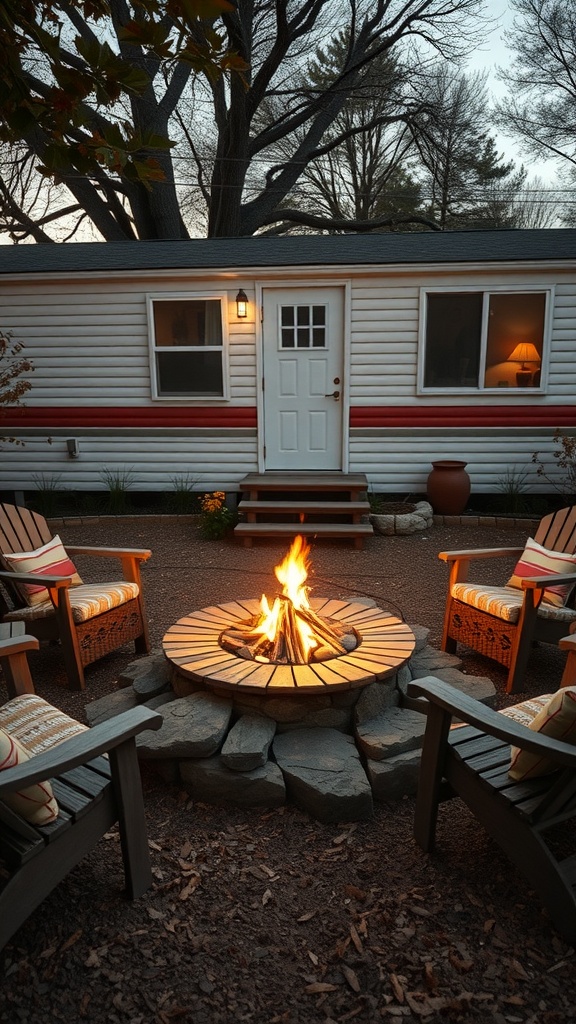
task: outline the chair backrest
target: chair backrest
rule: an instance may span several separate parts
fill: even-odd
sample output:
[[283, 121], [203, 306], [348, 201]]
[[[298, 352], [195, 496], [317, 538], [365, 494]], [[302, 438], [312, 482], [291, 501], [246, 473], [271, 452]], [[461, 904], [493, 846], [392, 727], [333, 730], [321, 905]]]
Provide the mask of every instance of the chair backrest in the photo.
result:
[[[24, 508], [0, 502], [0, 567], [5, 570], [10, 569], [3, 556], [10, 553], [32, 551], [51, 540], [53, 535], [44, 517], [37, 513]], [[18, 589], [7, 580], [1, 581], [16, 608], [22, 607], [24, 603], [22, 596]], [[8, 611], [10, 607], [0, 592], [0, 615]]]
[[51, 540], [53, 535], [44, 517], [39, 514], [28, 509], [0, 502], [0, 555], [4, 555], [19, 552], [32, 551]]
[[576, 506], [571, 506], [543, 517], [534, 536], [535, 541], [549, 550], [571, 554], [576, 553]]

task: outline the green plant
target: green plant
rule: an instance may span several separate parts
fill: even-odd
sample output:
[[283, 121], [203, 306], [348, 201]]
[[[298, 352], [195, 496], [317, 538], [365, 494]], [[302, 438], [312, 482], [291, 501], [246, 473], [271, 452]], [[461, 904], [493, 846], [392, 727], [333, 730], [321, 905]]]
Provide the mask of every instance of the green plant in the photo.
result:
[[101, 479], [105, 482], [108, 490], [107, 505], [107, 510], [110, 514], [117, 515], [125, 514], [130, 508], [130, 499], [128, 490], [134, 481], [135, 477], [132, 469], [121, 468], [115, 469], [106, 468], [100, 474]]
[[237, 515], [236, 511], [229, 509], [225, 503], [226, 495], [221, 491], [214, 491], [203, 495], [201, 500], [200, 531], [203, 537], [207, 539], [219, 539], [227, 534], [237, 521]]
[[515, 467], [509, 467], [502, 476], [498, 477], [497, 484], [498, 489], [504, 496], [505, 512], [516, 515], [520, 515], [529, 511], [530, 503], [524, 494], [528, 489], [528, 483], [529, 475], [526, 470], [519, 470]]
[[[558, 427], [554, 432], [553, 442], [555, 446], [552, 457], [554, 461], [553, 466], [548, 469], [541, 460], [539, 451], [532, 454], [532, 462], [537, 465], [537, 474], [547, 480], [550, 485], [564, 497], [573, 500], [576, 496], [576, 436], [564, 434]], [[552, 473], [555, 468], [558, 473]]]
[[170, 512], [181, 515], [189, 514], [193, 511], [196, 500], [194, 493], [194, 486], [197, 480], [188, 473], [171, 477], [171, 481], [173, 489], [167, 496], [167, 507]]
[[37, 473], [32, 475], [32, 479], [36, 486], [36, 490], [32, 497], [31, 502], [41, 514], [48, 518], [56, 514], [58, 506], [58, 499], [60, 490], [61, 474], [56, 474]]

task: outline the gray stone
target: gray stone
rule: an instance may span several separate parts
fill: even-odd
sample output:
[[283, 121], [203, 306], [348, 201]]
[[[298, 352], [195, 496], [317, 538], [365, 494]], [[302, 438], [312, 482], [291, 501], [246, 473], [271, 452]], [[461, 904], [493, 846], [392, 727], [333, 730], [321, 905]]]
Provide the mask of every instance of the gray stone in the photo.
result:
[[87, 704], [85, 708], [85, 713], [88, 725], [93, 726], [101, 722], [106, 721], [127, 710], [134, 708], [138, 702], [132, 688], [113, 691]]
[[370, 514], [369, 518], [376, 532], [385, 535], [409, 535], [430, 528], [434, 522], [432, 505], [425, 501], [417, 502], [415, 507], [406, 513], [392, 514]]
[[120, 686], [132, 685], [139, 702], [144, 702], [171, 688], [171, 666], [163, 654], [154, 654], [134, 661], [129, 664], [118, 678], [118, 682]]
[[208, 693], [195, 693], [166, 704], [162, 706], [163, 724], [157, 732], [147, 730], [139, 735], [136, 739], [139, 756], [144, 758], [183, 757], [201, 758], [208, 757], [219, 750], [227, 733], [232, 713], [232, 702]]
[[420, 747], [426, 726], [426, 716], [416, 711], [392, 706], [376, 718], [364, 722], [356, 727], [356, 738], [361, 750], [367, 757], [378, 761], [395, 756], [400, 753]]
[[373, 719], [386, 712], [389, 708], [399, 705], [399, 694], [396, 684], [396, 678], [392, 679], [379, 682], [374, 682], [363, 688], [355, 707], [354, 717], [357, 725]]
[[430, 629], [419, 625], [412, 625], [411, 623], [409, 627], [414, 635], [416, 643], [415, 644], [414, 655], [418, 654], [427, 646], [430, 633]]
[[276, 735], [273, 745], [273, 753], [284, 777], [288, 795], [296, 805], [323, 823], [369, 819], [373, 812], [372, 792], [353, 739], [333, 729], [302, 729]]
[[269, 748], [276, 730], [275, 722], [260, 715], [243, 715], [234, 725], [228, 734], [221, 752], [222, 764], [229, 769], [239, 771], [250, 771], [264, 765], [267, 761]]
[[145, 701], [146, 706], [152, 709], [158, 709], [167, 703], [171, 703], [174, 699], [173, 691], [169, 690]]
[[414, 677], [424, 674], [437, 675], [439, 670], [446, 668], [461, 668], [462, 664], [462, 660], [459, 656], [442, 651], [428, 645], [421, 651], [414, 654], [410, 661], [410, 669]]
[[296, 723], [282, 723], [278, 725], [278, 733], [285, 732], [300, 728], [332, 728], [342, 732], [351, 732], [353, 715], [351, 709], [333, 707], [311, 713]]
[[181, 781], [185, 789], [194, 799], [211, 804], [232, 804], [243, 807], [276, 807], [284, 805], [286, 801], [286, 791], [282, 773], [276, 764], [268, 761], [265, 765], [246, 772], [233, 771], [222, 764], [220, 756], [207, 759], [193, 760], [184, 760], [180, 762]]
[[415, 673], [413, 677], [417, 679], [432, 675], [442, 680], [461, 692], [470, 696], [483, 703], [491, 704], [496, 694], [496, 690], [491, 680], [486, 677], [467, 675], [454, 668], [448, 667], [432, 673], [420, 672]]
[[408, 751], [383, 761], [368, 760], [366, 768], [374, 799], [380, 802], [402, 799], [405, 795], [412, 795], [416, 793], [418, 782], [420, 763], [420, 751]]

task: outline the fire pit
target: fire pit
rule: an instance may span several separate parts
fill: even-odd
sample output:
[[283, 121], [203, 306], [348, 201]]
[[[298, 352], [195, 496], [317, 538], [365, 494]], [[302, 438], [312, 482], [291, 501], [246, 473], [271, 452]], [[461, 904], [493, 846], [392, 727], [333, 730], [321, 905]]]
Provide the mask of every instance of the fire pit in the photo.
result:
[[411, 657], [416, 640], [409, 627], [398, 618], [379, 608], [369, 607], [360, 601], [319, 598], [309, 599], [307, 586], [309, 545], [298, 535], [286, 557], [274, 571], [284, 590], [271, 605], [264, 595], [260, 602], [254, 599], [239, 600], [195, 611], [179, 620], [163, 637], [163, 650], [179, 675], [216, 691], [273, 696], [315, 694], [359, 688], [392, 675]]

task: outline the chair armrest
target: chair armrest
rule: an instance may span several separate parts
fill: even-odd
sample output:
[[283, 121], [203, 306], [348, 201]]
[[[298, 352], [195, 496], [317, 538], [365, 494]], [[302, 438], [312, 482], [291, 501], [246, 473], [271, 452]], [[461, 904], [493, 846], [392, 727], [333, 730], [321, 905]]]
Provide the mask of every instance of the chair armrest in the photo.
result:
[[5, 578], [14, 582], [18, 582], [38, 585], [40, 583], [44, 584], [48, 589], [49, 587], [56, 588], [69, 587], [72, 582], [72, 577], [67, 577], [45, 574], [39, 574], [23, 573], [8, 571], [0, 571], [0, 579]]
[[85, 732], [72, 737], [42, 754], [35, 755], [21, 765], [0, 772], [0, 795], [20, 789], [25, 785], [31, 785], [61, 774], [87, 762], [99, 755], [114, 749], [147, 729], [158, 730], [163, 720], [159, 713], [143, 705], [139, 705], [91, 728]]
[[576, 572], [571, 573], [558, 574], [536, 577], [523, 577], [520, 581], [522, 589], [544, 589], [548, 586], [554, 586], [558, 584], [568, 583], [576, 581]]
[[410, 697], [424, 697], [433, 704], [442, 709], [447, 715], [456, 717], [461, 721], [473, 726], [483, 732], [535, 754], [543, 755], [548, 759], [571, 769], [576, 769], [576, 747], [571, 745], [535, 732], [464, 694], [435, 677], [429, 676], [408, 683], [408, 693]]
[[559, 642], [559, 647], [564, 650], [576, 653], [576, 632], [563, 638]]
[[110, 548], [85, 546], [71, 545], [66, 544], [66, 552], [71, 555], [84, 554], [97, 557], [131, 557], [140, 561], [144, 561], [151, 557], [152, 553], [150, 549], [132, 549]]
[[22, 652], [39, 648], [39, 640], [31, 635], [23, 634], [19, 636], [15, 636], [3, 639], [0, 639], [0, 658], [8, 658], [13, 655], [16, 655]]
[[524, 548], [520, 547], [512, 548], [465, 549], [457, 551], [443, 551], [438, 553], [438, 558], [446, 562], [452, 562], [460, 560], [467, 560], [482, 559], [502, 557], [512, 557], [522, 554]]

